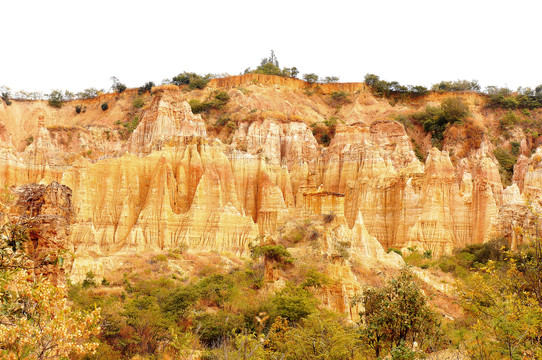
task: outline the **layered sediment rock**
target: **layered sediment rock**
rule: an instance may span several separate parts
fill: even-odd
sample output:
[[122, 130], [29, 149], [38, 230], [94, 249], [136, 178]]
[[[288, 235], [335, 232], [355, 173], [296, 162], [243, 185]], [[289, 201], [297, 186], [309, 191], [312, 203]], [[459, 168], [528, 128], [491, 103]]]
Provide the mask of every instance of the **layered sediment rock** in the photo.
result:
[[[133, 94], [107, 95], [112, 108], [108, 118], [99, 108], [100, 100], [89, 101], [86, 114], [76, 115], [73, 109], [53, 110], [41, 101], [33, 110], [28, 103], [0, 108], [0, 183], [9, 185], [33, 182], [46, 184], [57, 180], [73, 190], [74, 221], [70, 239], [82, 272], [93, 266], [103, 269], [111, 265], [115, 255], [183, 247], [239, 253], [246, 253], [249, 243], [272, 233], [287, 220], [334, 214], [341, 222], [334, 237], [351, 239], [351, 251], [392, 263], [384, 251], [390, 248], [416, 247], [442, 254], [469, 243], [486, 241], [503, 229], [512, 227], [503, 217], [511, 200], [516, 206], [527, 197], [542, 198], [540, 154], [519, 158], [514, 177], [515, 187], [503, 190], [497, 166], [486, 143], [475, 153], [453, 164], [447, 151], [431, 150], [424, 165], [417, 157], [411, 140], [400, 123], [384, 119], [398, 109], [373, 96], [361, 84], [325, 85], [318, 98], [304, 96], [305, 84], [296, 79], [249, 77], [213, 81], [197, 96], [211, 98], [213, 89], [226, 87], [236, 103], [230, 108], [237, 114], [258, 113], [258, 118], [240, 118], [229, 137], [230, 145], [208, 137], [205, 120], [191, 111], [186, 94], [175, 87], [157, 88], [142, 112], [141, 121], [129, 138], [123, 141], [106, 131], [114, 122], [111, 113], [129, 115]], [[328, 147], [319, 146], [310, 128], [313, 113], [317, 119], [329, 118], [339, 110], [329, 106], [328, 93], [350, 90], [351, 102], [341, 110], [345, 120], [335, 128], [335, 136]], [[9, 121], [23, 113], [26, 120], [37, 118], [36, 122], [26, 126], [32, 130], [33, 140], [22, 153], [19, 148], [24, 136]], [[75, 126], [78, 115], [88, 123], [76, 136], [52, 138], [50, 128], [56, 124]], [[257, 93], [253, 82], [266, 80], [272, 85]], [[100, 149], [100, 155], [91, 156], [90, 148]], [[69, 140], [77, 141], [77, 145], [59, 144]], [[437, 101], [443, 97], [437, 94], [429, 99]], [[274, 111], [259, 111], [257, 105]], [[268, 97], [274, 90], [278, 99]], [[251, 87], [242, 91], [235, 86]], [[78, 152], [65, 153], [75, 147]]]

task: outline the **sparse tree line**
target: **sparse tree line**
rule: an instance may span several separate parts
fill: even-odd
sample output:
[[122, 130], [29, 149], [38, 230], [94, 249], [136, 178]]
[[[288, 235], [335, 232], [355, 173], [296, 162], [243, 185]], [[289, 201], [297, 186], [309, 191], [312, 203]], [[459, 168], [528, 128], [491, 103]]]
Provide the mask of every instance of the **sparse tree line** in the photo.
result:
[[[364, 81], [376, 95], [384, 97], [412, 97], [423, 96], [430, 91], [439, 92], [475, 92], [487, 95], [489, 100], [488, 106], [496, 108], [502, 108], [510, 110], [517, 109], [533, 109], [542, 107], [542, 84], [533, 89], [528, 87], [519, 87], [515, 92], [507, 87], [487, 86], [483, 92], [477, 80], [470, 80], [442, 81], [433, 85], [430, 89], [421, 85], [403, 85], [396, 81], [387, 81], [374, 74], [369, 73], [365, 75]], [[7, 105], [11, 105], [11, 100], [48, 100], [51, 106], [60, 107], [63, 102], [79, 99], [91, 99], [108, 92], [104, 89], [89, 88], [76, 93], [67, 90], [53, 90], [49, 93], [37, 92], [28, 92], [21, 90], [13, 92], [9, 87], [3, 85], [0, 89], [0, 96]], [[278, 60], [273, 50], [269, 58], [263, 58], [258, 66], [254, 69], [246, 68], [242, 74], [257, 74], [272, 75], [297, 79], [300, 73], [297, 67], [280, 67]], [[164, 79], [161, 84], [172, 84], [180, 86], [186, 85], [190, 90], [204, 89], [209, 81], [214, 78], [229, 76], [229, 74], [208, 74], [202, 75], [192, 72], [185, 71], [169, 79]], [[329, 76], [321, 77], [314, 73], [305, 73], [300, 77], [310, 85], [321, 83], [335, 83], [339, 81], [339, 76]], [[113, 76], [110, 91], [118, 93], [124, 92], [128, 87], [117, 78]], [[146, 92], [150, 92], [155, 83], [151, 81], [139, 87], [137, 94], [141, 95]]]
[[[510, 110], [519, 109], [533, 109], [542, 107], [542, 84], [533, 89], [528, 87], [520, 87], [515, 91], [505, 87], [487, 86], [483, 92], [477, 80], [457, 80], [455, 81], [442, 81], [432, 86], [430, 90], [436, 92], [474, 92], [486, 95], [488, 96], [488, 106], [495, 108], [502, 108]], [[403, 96], [415, 97], [427, 94], [429, 89], [420, 85], [403, 85], [396, 81], [388, 81], [382, 80], [379, 76], [372, 74], [365, 75], [365, 82], [376, 95], [384, 97]]]

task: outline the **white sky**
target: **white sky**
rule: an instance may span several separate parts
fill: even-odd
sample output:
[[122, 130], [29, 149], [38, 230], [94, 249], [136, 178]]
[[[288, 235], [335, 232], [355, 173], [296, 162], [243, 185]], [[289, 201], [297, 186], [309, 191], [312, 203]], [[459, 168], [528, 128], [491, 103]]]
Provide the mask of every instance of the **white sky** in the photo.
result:
[[442, 80], [478, 79], [483, 87], [489, 85], [508, 86], [514, 89], [521, 85], [534, 87], [542, 82], [542, 1], [453, 0], [324, 1], [268, 0], [264, 1], [208, 0], [175, 1], [155, 0], [140, 1], [102, 0], [83, 1], [73, 0], [5, 0], [0, 3], [0, 84], [19, 90], [47, 92], [51, 89], [68, 89], [75, 92], [89, 87], [106, 88], [111, 86], [110, 76], [115, 76], [130, 87], [137, 87], [150, 80], [158, 83], [183, 71], [238, 74], [248, 67], [255, 68], [273, 49], [282, 67], [296, 66], [302, 74], [313, 72], [321, 76], [338, 75], [341, 82], [362, 81], [366, 73], [373, 73], [388, 81], [395, 80], [403, 84], [419, 84], [427, 86]]

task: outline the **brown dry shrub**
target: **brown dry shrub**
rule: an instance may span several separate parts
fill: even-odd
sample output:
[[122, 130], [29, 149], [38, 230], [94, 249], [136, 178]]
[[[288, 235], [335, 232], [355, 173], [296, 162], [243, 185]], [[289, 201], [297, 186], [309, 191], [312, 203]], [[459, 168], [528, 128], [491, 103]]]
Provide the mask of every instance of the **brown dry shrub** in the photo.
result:
[[467, 122], [465, 126], [465, 147], [466, 151], [470, 151], [475, 150], [479, 148], [481, 144], [483, 139], [484, 131], [480, 126], [475, 125], [471, 122]]
[[288, 121], [288, 116], [281, 112], [277, 111], [265, 111], [261, 114], [261, 118], [265, 119], [266, 118], [271, 118], [279, 121], [286, 122]]

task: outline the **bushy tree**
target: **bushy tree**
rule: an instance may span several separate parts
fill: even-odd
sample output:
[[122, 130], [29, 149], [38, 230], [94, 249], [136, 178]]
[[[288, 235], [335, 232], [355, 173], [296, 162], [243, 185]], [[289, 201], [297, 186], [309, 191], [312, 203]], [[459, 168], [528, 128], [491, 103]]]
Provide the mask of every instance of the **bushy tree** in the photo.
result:
[[317, 301], [311, 293], [305, 289], [291, 285], [289, 285], [274, 296], [272, 302], [275, 307], [276, 315], [284, 318], [290, 321], [297, 322], [302, 319], [315, 312]]
[[461, 98], [456, 97], [445, 98], [440, 107], [431, 106], [427, 106], [423, 112], [419, 112], [413, 115], [412, 118], [423, 124], [424, 130], [432, 133], [433, 137], [438, 140], [442, 140], [445, 129], [446, 130], [447, 126], [465, 120], [470, 113], [468, 104]]
[[47, 95], [48, 97], [48, 104], [53, 107], [59, 108], [62, 107], [63, 103], [65, 100], [64, 96], [61, 90], [53, 90]]
[[283, 245], [260, 245], [262, 246], [257, 246], [252, 249], [252, 256], [255, 258], [263, 256], [266, 261], [273, 261], [281, 263], [291, 263], [293, 259], [291, 254], [288, 251]]
[[[67, 359], [70, 354], [84, 354], [94, 351], [98, 344], [91, 339], [99, 332], [100, 310], [96, 308], [89, 312], [85, 311], [75, 310], [68, 304], [66, 288], [41, 276], [37, 276], [28, 270], [38, 270], [47, 263], [46, 258], [53, 257], [60, 260], [61, 258], [51, 253], [42, 260], [29, 258], [25, 252], [26, 242], [29, 241], [28, 232], [33, 220], [24, 215], [15, 220], [10, 219], [9, 215], [2, 212], [1, 217], [4, 223], [0, 228], [0, 355], [1, 359]], [[2, 209], [7, 209], [14, 198], [7, 192], [2, 195]]]
[[389, 82], [384, 80], [381, 80], [380, 77], [374, 74], [365, 74], [365, 83], [370, 87], [374, 94], [385, 97], [398, 96], [421, 96], [427, 93], [427, 88], [419, 85], [414, 86], [410, 85], [407, 86], [403, 85], [396, 81]]
[[99, 90], [94, 88], [88, 88], [80, 92], [79, 91], [76, 95], [77, 98], [82, 99], [90, 99], [95, 98], [101, 93], [103, 93], [103, 90]]
[[[530, 285], [523, 276], [521, 270], [511, 256], [504, 267], [498, 267], [496, 263], [492, 263], [473, 274], [460, 284], [457, 290], [461, 305], [466, 312], [467, 325], [459, 331], [459, 339], [471, 359], [510, 359], [539, 358], [542, 354], [542, 309]], [[534, 270], [540, 266], [529, 267]]]
[[429, 339], [440, 333], [440, 323], [436, 314], [427, 304], [426, 298], [414, 280], [414, 276], [406, 269], [403, 269], [399, 276], [390, 280], [385, 287], [366, 289], [361, 297], [361, 301], [364, 310], [360, 314], [362, 320], [361, 329], [362, 337], [374, 350], [378, 358], [385, 347], [391, 350], [403, 343], [411, 343], [416, 342], [428, 344]]
[[11, 90], [9, 87], [5, 86], [1, 86], [0, 89], [0, 96], [2, 99], [8, 106], [11, 105], [10, 97], [11, 95]]
[[339, 81], [339, 77], [335, 76], [327, 76], [324, 78], [324, 82], [327, 83], [335, 83]]
[[310, 84], [317, 83], [319, 80], [319, 76], [314, 73], [303, 74], [303, 80]]
[[0, 301], [0, 306], [2, 317], [0, 324], [0, 353], [4, 359], [63, 359], [74, 353], [81, 354], [92, 352], [97, 348], [98, 344], [90, 339], [99, 333], [100, 309], [89, 312], [74, 310], [68, 305], [66, 297], [67, 293], [65, 287], [55, 285], [47, 279], [34, 277], [25, 270], [21, 270], [8, 277], [3, 277], [0, 287], [1, 294]]
[[113, 84], [111, 88], [114, 92], [122, 93], [123, 92], [127, 89], [127, 86], [125, 84], [121, 83], [119, 79], [117, 77], [113, 76], [112, 78], [111, 76], [111, 82], [112, 80]]
[[151, 92], [152, 87], [156, 86], [155, 85], [154, 82], [151, 81], [146, 83], [138, 89], [138, 94], [141, 95], [147, 92]]
[[189, 89], [193, 90], [196, 89], [204, 89], [209, 81], [213, 76], [209, 74], [203, 76], [192, 72], [187, 72], [185, 71], [172, 78], [171, 83], [179, 86], [184, 85], [188, 85]]
[[469, 80], [458, 80], [454, 81], [442, 81], [439, 83], [433, 85], [432, 88], [433, 91], [471, 91], [480, 92], [481, 88], [477, 80], [467, 81]]
[[287, 332], [282, 347], [287, 359], [316, 359], [343, 360], [354, 359], [360, 348], [357, 331], [352, 327], [343, 322], [341, 318], [335, 314], [327, 312], [319, 312], [310, 315], [301, 321], [299, 325]]
[[263, 58], [260, 63], [260, 64], [255, 70], [251, 70], [249, 66], [243, 73], [247, 74], [251, 73], [256, 74], [273, 75], [285, 77], [289, 77], [296, 78], [299, 73], [298, 69], [295, 67], [290, 68], [286, 68], [281, 69], [277, 58], [273, 50], [271, 50], [271, 54], [269, 58]]

